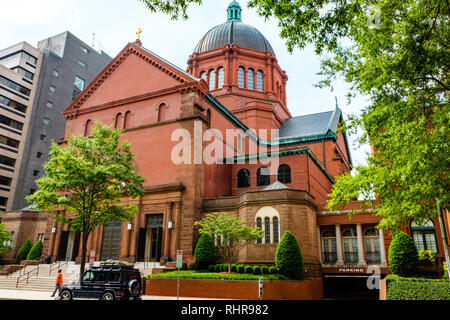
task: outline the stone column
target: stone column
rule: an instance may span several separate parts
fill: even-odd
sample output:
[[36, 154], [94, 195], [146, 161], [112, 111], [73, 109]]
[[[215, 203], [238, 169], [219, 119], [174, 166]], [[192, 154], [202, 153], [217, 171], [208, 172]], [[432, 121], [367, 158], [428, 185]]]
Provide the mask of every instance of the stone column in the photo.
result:
[[380, 251], [381, 262], [381, 266], [384, 267], [388, 266], [387, 265], [386, 255], [384, 237], [384, 232], [383, 230], [379, 230]]
[[321, 244], [321, 239], [320, 226], [317, 226], [317, 239], [318, 249], [318, 253], [319, 261], [322, 266], [323, 263], [322, 251]]
[[337, 257], [336, 265], [343, 265], [344, 263], [343, 257], [342, 242], [340, 225], [336, 223], [335, 227], [336, 239]]
[[172, 202], [168, 202], [166, 205], [166, 214], [165, 225], [163, 226], [164, 234], [164, 259], [170, 258], [170, 241], [171, 229], [169, 229], [168, 225], [170, 220], [172, 220]]
[[358, 254], [358, 265], [366, 265], [364, 248], [363, 243], [362, 227], [361, 223], [358, 223], [356, 226], [357, 232], [357, 236]]

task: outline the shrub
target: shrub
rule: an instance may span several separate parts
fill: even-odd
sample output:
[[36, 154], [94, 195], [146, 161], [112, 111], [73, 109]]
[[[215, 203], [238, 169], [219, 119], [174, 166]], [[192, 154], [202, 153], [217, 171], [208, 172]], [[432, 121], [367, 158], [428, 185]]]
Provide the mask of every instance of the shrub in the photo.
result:
[[[190, 270], [183, 271], [183, 269], [180, 273], [180, 278], [187, 279], [218, 279], [241, 280], [258, 280], [261, 276], [259, 275], [245, 274], [234, 274], [212, 273]], [[179, 276], [177, 271], [172, 272], [167, 272], [156, 274], [151, 274], [147, 276], [148, 278], [167, 279], [175, 279]], [[288, 280], [285, 276], [278, 274], [274, 275], [266, 275], [262, 276], [264, 280]]]
[[221, 268], [220, 268], [222, 272], [227, 272], [228, 270], [228, 264], [226, 263], [222, 263], [221, 266]]
[[271, 266], [270, 268], [269, 266], [269, 274], [278, 274], [278, 270], [275, 266]]
[[407, 234], [403, 232], [398, 232], [394, 237], [391, 243], [389, 248], [389, 252], [388, 256], [390, 268], [393, 273], [402, 277], [411, 277], [416, 275], [418, 271], [419, 259], [417, 249], [415, 245], [413, 240]]
[[244, 272], [247, 274], [252, 274], [253, 272], [253, 267], [249, 265], [245, 265], [247, 266], [244, 266]]
[[220, 272], [221, 270], [221, 264], [218, 264], [214, 265], [214, 272]]
[[411, 278], [403, 278], [394, 275], [386, 277], [387, 291], [387, 300], [450, 300], [450, 287], [447, 280], [437, 279]]
[[197, 264], [197, 268], [204, 269], [211, 264], [215, 262], [216, 258], [216, 250], [215, 246], [214, 241], [209, 235], [203, 234], [199, 239], [196, 245], [194, 253], [194, 257], [196, 258]]
[[232, 264], [231, 267], [231, 272], [237, 272], [237, 264]]
[[265, 265], [261, 266], [261, 274], [269, 274], [269, 267]]
[[237, 266], [237, 272], [241, 274], [243, 274], [245, 270], [244, 265], [240, 264]]
[[215, 270], [215, 265], [209, 265], [208, 270], [210, 272], [214, 272], [215, 271], [214, 268]]
[[35, 260], [41, 257], [42, 250], [43, 246], [43, 244], [41, 240], [39, 240], [33, 245], [28, 254], [26, 258], [26, 260]]
[[289, 278], [298, 280], [303, 279], [303, 267], [302, 256], [301, 252], [300, 247], [294, 235], [290, 232], [286, 231], [283, 235], [277, 247], [275, 258], [275, 262], [276, 266], [280, 273], [284, 275]]
[[253, 266], [253, 274], [257, 275], [261, 274], [261, 267], [259, 266]]
[[32, 244], [30, 240], [28, 238], [19, 250], [16, 257], [16, 263], [20, 264], [19, 263], [23, 260], [26, 260], [28, 254], [32, 247]]
[[443, 262], [443, 269], [444, 273], [443, 278], [445, 279], [449, 279], [448, 268], [447, 263], [445, 262]]

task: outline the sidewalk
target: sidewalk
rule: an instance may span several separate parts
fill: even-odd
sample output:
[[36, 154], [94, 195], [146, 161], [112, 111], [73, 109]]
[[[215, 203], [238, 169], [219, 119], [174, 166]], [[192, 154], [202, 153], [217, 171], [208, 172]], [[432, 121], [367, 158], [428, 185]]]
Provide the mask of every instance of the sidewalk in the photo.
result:
[[[0, 289], [0, 300], [56, 300], [55, 297], [49, 297], [53, 292], [39, 291], [16, 290], [10, 289]], [[166, 296], [153, 296], [143, 295], [141, 300], [176, 300], [176, 297]], [[180, 297], [179, 300], [214, 300], [216, 299], [196, 298], [184, 297]]]

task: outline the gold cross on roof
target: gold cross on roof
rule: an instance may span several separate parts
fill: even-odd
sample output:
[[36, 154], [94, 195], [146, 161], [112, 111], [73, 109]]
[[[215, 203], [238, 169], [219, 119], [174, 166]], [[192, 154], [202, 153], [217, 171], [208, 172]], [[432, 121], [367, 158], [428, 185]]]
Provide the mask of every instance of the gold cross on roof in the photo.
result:
[[140, 27], [136, 33], [137, 37], [137, 39], [140, 39], [141, 33], [143, 32], [141, 28]]

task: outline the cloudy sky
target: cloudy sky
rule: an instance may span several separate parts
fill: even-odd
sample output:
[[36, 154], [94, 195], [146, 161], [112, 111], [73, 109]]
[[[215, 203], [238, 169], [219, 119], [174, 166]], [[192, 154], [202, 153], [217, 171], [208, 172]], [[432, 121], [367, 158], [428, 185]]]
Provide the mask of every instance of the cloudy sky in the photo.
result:
[[[36, 47], [38, 41], [68, 30], [88, 44], [103, 50], [113, 57], [129, 42], [135, 41], [137, 28], [143, 28], [141, 39], [145, 47], [185, 70], [186, 63], [197, 43], [205, 33], [213, 27], [226, 21], [226, 10], [230, 0], [205, 0], [202, 7], [193, 6], [188, 10], [189, 20], [172, 21], [168, 16], [149, 12], [143, 3], [136, 0], [15, 0], [2, 3], [0, 49], [25, 41]], [[316, 88], [312, 86], [319, 81], [320, 77], [316, 75], [319, 70], [320, 58], [315, 55], [312, 47], [301, 50], [297, 49], [293, 54], [289, 54], [283, 41], [279, 36], [279, 30], [276, 21], [265, 21], [252, 10], [247, 8], [247, 0], [240, 0], [243, 22], [252, 25], [265, 35], [273, 47], [280, 65], [287, 73], [289, 79], [287, 85], [287, 97], [288, 107], [294, 116], [331, 110], [335, 108], [335, 96], [345, 116], [359, 112], [368, 103], [362, 98], [356, 98], [348, 105], [345, 97], [348, 86], [342, 81], [336, 81], [333, 85], [333, 90]], [[356, 137], [350, 137], [354, 165], [364, 164], [369, 147], [358, 148], [353, 142]]]

